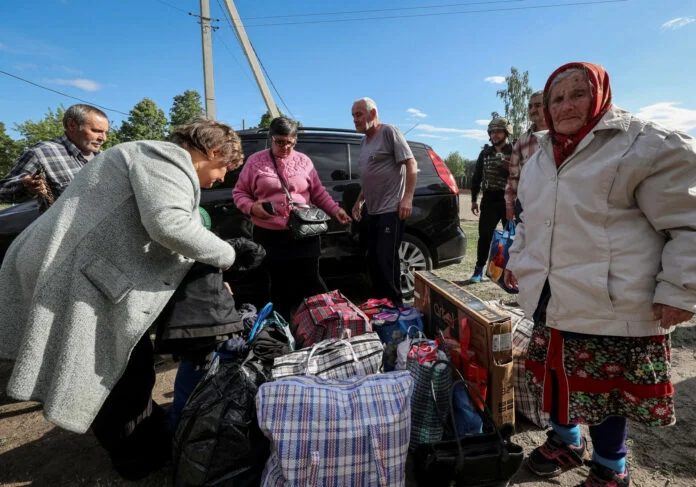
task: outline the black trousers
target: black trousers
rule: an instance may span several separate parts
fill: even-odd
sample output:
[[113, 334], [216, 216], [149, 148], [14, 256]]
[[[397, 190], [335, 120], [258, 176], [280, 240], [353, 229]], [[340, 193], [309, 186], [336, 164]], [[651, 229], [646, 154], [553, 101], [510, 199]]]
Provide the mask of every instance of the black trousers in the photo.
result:
[[107, 450], [116, 471], [126, 479], [135, 480], [164, 465], [171, 455], [171, 436], [167, 427], [167, 417], [163, 409], [152, 400], [152, 392], [155, 382], [155, 374], [153, 348], [148, 334], [145, 333], [133, 350], [125, 371], [110, 393], [91, 426], [92, 431], [100, 444]]
[[269, 297], [275, 310], [290, 322], [292, 309], [308, 297], [327, 292], [327, 287], [319, 272], [320, 244], [320, 237], [297, 240], [293, 238], [291, 232], [287, 230], [270, 230], [255, 226], [253, 232], [254, 241], [265, 247], [267, 254], [263, 264], [268, 277], [269, 291]]
[[486, 264], [489, 255], [493, 234], [499, 222], [502, 221], [503, 225], [507, 225], [506, 214], [506, 206], [504, 196], [504, 191], [484, 191], [480, 206], [479, 227], [479, 237], [477, 249], [477, 257], [476, 268], [483, 268]]
[[317, 294], [326, 293], [328, 289], [319, 272], [319, 257], [310, 257], [287, 260], [272, 260], [268, 262], [268, 266], [270, 299], [273, 304], [274, 310], [278, 312], [290, 323], [292, 309], [299, 305], [303, 299]]
[[398, 211], [375, 215], [369, 215], [368, 232], [368, 261], [369, 271], [372, 283], [373, 298], [388, 298], [395, 304], [401, 304], [403, 299], [400, 280], [400, 265], [399, 248], [403, 237], [405, 222], [399, 218]]

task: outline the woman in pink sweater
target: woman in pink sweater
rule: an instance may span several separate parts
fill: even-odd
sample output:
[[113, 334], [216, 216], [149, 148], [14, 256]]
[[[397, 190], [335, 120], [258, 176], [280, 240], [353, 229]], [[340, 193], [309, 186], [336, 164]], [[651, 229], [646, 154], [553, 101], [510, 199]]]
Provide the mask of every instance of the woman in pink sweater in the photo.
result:
[[[270, 123], [269, 134], [272, 140], [271, 149], [258, 152], [250, 156], [242, 170], [233, 192], [235, 204], [243, 213], [249, 215], [254, 226], [252, 238], [266, 249], [265, 263], [270, 282], [270, 298], [276, 311], [289, 320], [291, 308], [307, 297], [328, 291], [319, 273], [320, 239], [317, 237], [295, 240], [287, 226], [289, 214], [289, 202], [279, 178], [279, 170], [294, 203], [314, 204], [346, 226], [351, 221], [350, 216], [332, 198], [322, 184], [309, 157], [293, 150], [296, 142], [297, 124], [285, 117], [277, 117]], [[272, 212], [265, 211], [263, 203], [272, 203]], [[277, 172], [272, 159], [271, 151], [279, 168]]]

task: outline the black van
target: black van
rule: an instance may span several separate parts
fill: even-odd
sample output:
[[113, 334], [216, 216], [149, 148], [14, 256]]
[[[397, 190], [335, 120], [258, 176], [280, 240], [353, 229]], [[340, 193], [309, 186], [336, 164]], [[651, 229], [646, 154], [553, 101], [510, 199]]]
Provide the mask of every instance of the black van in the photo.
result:
[[[405, 235], [400, 250], [402, 291], [406, 297], [412, 296], [414, 288], [414, 271], [427, 270], [461, 262], [466, 249], [466, 237], [459, 225], [459, 208], [458, 189], [453, 177], [440, 157], [426, 144], [408, 141], [418, 165], [418, 176], [411, 217], [406, 222]], [[362, 135], [352, 130], [301, 127], [295, 149], [310, 157], [323, 183], [332, 196], [349, 214], [360, 191], [358, 159]], [[361, 231], [364, 221], [346, 228], [331, 220], [328, 235], [322, 237], [322, 276], [333, 277], [365, 272], [365, 246]], [[201, 204], [211, 215], [214, 230], [223, 238], [251, 234], [251, 221], [237, 209], [232, 198], [232, 190], [240, 174], [238, 170], [227, 174], [224, 182], [211, 189], [202, 191]], [[35, 200], [0, 211], [0, 260], [13, 239], [39, 215]], [[237, 132], [241, 139], [245, 157], [270, 147], [267, 129], [253, 129]]]
[[[408, 141], [418, 165], [418, 176], [411, 217], [406, 221], [405, 234], [400, 250], [401, 264], [401, 283], [404, 296], [409, 297], [414, 293], [414, 271], [427, 270], [461, 262], [466, 249], [466, 237], [459, 224], [459, 208], [458, 189], [453, 177], [444, 163], [431, 147], [422, 143]], [[362, 136], [353, 130], [301, 127], [299, 132], [295, 150], [308, 155], [312, 161], [322, 182], [334, 199], [350, 214], [361, 188], [358, 161]], [[328, 234], [322, 237], [322, 275], [327, 277], [365, 271], [365, 243], [361, 231], [364, 221], [346, 228], [331, 220]], [[202, 193], [202, 204], [211, 214], [215, 231], [223, 238], [241, 233], [250, 235], [251, 225], [247, 217], [236, 209], [231, 192], [238, 178], [239, 170], [229, 174], [222, 185]], [[268, 131], [263, 128], [237, 132], [241, 139], [245, 156], [269, 148]]]

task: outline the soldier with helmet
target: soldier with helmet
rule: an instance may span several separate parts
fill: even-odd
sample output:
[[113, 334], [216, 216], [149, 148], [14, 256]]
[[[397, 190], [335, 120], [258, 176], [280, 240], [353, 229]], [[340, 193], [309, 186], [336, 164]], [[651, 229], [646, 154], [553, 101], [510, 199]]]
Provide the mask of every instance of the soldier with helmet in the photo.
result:
[[509, 174], [508, 168], [513, 146], [509, 141], [512, 131], [512, 126], [506, 118], [499, 117], [492, 120], [487, 127], [491, 145], [486, 144], [478, 157], [472, 181], [471, 195], [472, 199], [471, 212], [479, 217], [478, 193], [482, 193], [479, 222], [479, 235], [476, 267], [471, 278], [471, 282], [480, 282], [489, 252], [493, 233], [500, 220], [506, 225], [506, 214], [505, 191]]

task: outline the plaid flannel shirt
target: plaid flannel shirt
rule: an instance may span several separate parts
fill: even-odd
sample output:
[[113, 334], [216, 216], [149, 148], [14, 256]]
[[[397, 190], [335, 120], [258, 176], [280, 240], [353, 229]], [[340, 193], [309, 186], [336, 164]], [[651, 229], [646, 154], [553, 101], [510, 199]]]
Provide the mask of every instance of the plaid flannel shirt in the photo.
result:
[[509, 174], [505, 192], [506, 211], [508, 215], [514, 214], [515, 201], [517, 197], [517, 191], [522, 167], [526, 162], [536, 151], [538, 147], [538, 139], [534, 131], [534, 126], [522, 134], [514, 146], [509, 164]]
[[[0, 182], [0, 201], [12, 203], [17, 203], [30, 199], [33, 195], [26, 190], [22, 182], [23, 178], [28, 175], [35, 175], [42, 167], [45, 173], [46, 180], [54, 196], [58, 198], [79, 171], [88, 161], [77, 146], [70, 141], [67, 136], [64, 134], [57, 138], [41, 142], [24, 151], [13, 168]], [[39, 197], [39, 206], [41, 211], [48, 209], [48, 204], [43, 197]]]

